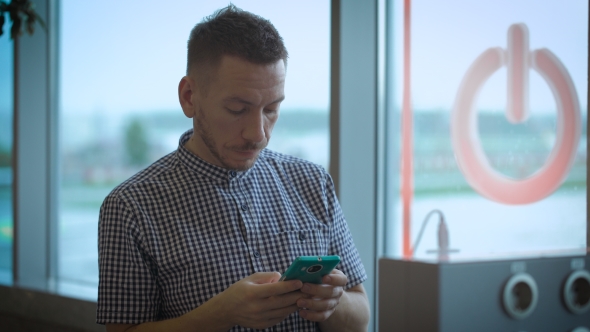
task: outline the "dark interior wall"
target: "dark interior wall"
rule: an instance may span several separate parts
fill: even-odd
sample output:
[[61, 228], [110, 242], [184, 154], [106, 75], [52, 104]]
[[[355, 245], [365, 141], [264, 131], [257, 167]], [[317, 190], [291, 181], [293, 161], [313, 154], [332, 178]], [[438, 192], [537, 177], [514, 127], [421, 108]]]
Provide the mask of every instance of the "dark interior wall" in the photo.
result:
[[96, 303], [92, 302], [63, 297], [51, 294], [28, 290], [20, 288], [0, 286], [0, 322], [1, 330], [15, 332], [23, 331], [32, 332], [38, 331], [49, 332], [84, 332], [105, 331], [104, 326], [95, 323]]
[[53, 324], [45, 322], [37, 321], [30, 318], [17, 316], [13, 315], [7, 315], [0, 313], [0, 326], [2, 326], [3, 331], [20, 332], [82, 332], [87, 330], [75, 329], [71, 328]]

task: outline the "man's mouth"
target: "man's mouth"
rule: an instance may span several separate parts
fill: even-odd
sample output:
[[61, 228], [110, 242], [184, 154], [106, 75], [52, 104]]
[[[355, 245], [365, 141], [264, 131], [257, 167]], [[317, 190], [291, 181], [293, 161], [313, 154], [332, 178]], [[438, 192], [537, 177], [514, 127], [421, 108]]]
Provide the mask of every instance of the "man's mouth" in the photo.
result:
[[234, 150], [237, 154], [243, 157], [250, 158], [252, 158], [256, 156], [260, 151], [260, 149], [241, 149], [239, 150]]

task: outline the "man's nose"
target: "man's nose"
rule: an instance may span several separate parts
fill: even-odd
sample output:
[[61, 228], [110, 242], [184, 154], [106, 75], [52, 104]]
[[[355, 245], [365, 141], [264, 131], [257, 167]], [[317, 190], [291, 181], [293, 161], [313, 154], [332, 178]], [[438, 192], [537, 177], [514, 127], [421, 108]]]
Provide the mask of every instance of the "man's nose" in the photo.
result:
[[264, 128], [265, 120], [264, 115], [262, 110], [257, 110], [249, 113], [246, 120], [245, 127], [243, 128], [242, 137], [246, 140], [250, 142], [257, 143], [262, 142], [265, 138], [265, 133]]

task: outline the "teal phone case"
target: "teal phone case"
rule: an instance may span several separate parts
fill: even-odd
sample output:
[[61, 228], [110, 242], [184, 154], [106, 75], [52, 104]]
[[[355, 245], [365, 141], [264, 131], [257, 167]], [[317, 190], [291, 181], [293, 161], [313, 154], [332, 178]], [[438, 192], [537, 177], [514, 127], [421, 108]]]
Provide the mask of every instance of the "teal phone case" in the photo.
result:
[[337, 266], [340, 261], [340, 257], [335, 255], [333, 256], [301, 256], [297, 257], [281, 277], [279, 281], [290, 280], [300, 280], [305, 283], [321, 284], [321, 280], [323, 276], [328, 274]]

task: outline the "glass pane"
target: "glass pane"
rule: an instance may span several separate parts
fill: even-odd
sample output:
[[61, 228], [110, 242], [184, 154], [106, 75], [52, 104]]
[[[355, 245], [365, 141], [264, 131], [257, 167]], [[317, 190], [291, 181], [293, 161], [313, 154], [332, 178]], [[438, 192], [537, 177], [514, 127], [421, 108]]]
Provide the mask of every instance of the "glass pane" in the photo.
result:
[[[587, 134], [588, 2], [584, 0], [572, 1], [517, 1], [503, 0], [485, 1], [454, 0], [450, 1], [412, 1], [411, 16], [411, 98], [413, 118], [413, 173], [414, 189], [411, 210], [411, 244], [415, 242], [428, 213], [436, 208], [443, 212], [449, 230], [451, 249], [459, 249], [459, 255], [472, 256], [564, 250], [586, 247]], [[403, 1], [396, 1], [394, 52], [396, 113], [402, 114], [403, 72]], [[435, 214], [426, 226], [423, 238], [415, 253], [418, 258], [435, 257], [425, 251], [437, 248], [437, 218]], [[395, 215], [400, 217], [388, 238], [398, 239], [389, 248], [390, 254], [400, 254], [402, 246], [402, 206], [400, 202]], [[511, 112], [507, 111], [508, 102], [528, 101], [528, 117], [518, 118], [518, 106]]]
[[13, 106], [13, 44], [5, 28], [5, 33], [0, 38], [0, 65], [2, 68], [0, 71], [0, 284], [12, 284], [12, 254], [13, 232], [12, 197], [12, 172]]
[[[227, 5], [228, 1], [181, 1], [172, 6], [162, 6], [162, 1], [142, 1], [139, 7], [136, 2], [63, 0], [61, 4], [60, 72], [61, 82], [61, 164], [59, 256], [59, 289], [61, 293], [95, 299], [98, 280], [97, 253], [97, 232], [99, 208], [105, 196], [118, 184], [142, 168], [175, 149], [181, 134], [192, 127], [192, 122], [184, 116], [178, 102], [177, 86], [185, 72], [187, 39], [191, 28], [204, 17]], [[308, 1], [288, 2], [235, 0], [234, 5], [269, 19], [283, 36], [290, 55], [286, 88], [286, 99], [281, 106], [281, 116], [274, 130], [269, 148], [311, 160], [327, 167], [328, 162], [329, 50], [329, 1]], [[301, 24], [300, 17], [306, 17], [306, 24]]]

